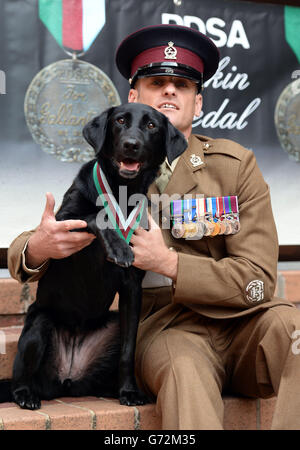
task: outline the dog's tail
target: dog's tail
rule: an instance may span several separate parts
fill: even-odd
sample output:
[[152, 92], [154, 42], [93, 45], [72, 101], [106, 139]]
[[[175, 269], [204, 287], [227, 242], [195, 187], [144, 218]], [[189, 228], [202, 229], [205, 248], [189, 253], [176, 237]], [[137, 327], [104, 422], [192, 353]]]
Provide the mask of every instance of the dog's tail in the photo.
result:
[[0, 380], [0, 403], [8, 402], [12, 402], [13, 400], [11, 386], [11, 380]]

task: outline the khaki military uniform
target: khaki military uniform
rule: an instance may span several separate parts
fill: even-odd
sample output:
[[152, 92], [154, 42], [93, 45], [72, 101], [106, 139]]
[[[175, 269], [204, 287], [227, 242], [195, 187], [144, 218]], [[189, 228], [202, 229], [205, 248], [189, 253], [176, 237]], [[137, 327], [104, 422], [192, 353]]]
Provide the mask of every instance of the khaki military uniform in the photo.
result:
[[[163, 197], [158, 189], [159, 184], [153, 183], [148, 191], [155, 211], [160, 210], [160, 219], [166, 244], [178, 253], [178, 272], [176, 284], [158, 277], [152, 287], [145, 287], [137, 343], [136, 368], [139, 381], [143, 388], [156, 399], [157, 411], [162, 417], [162, 428], [167, 429], [222, 429], [223, 414], [222, 391], [226, 390], [248, 396], [259, 397], [278, 396], [276, 411], [272, 425], [274, 429], [300, 429], [300, 389], [298, 380], [300, 372], [300, 359], [293, 338], [294, 330], [300, 329], [300, 311], [289, 302], [274, 297], [276, 282], [278, 251], [277, 236], [270, 201], [269, 189], [262, 176], [252, 152], [229, 140], [215, 139], [194, 135], [189, 138], [189, 146], [177, 163], [173, 173], [163, 192]], [[238, 234], [225, 236], [205, 237], [200, 240], [173, 239], [169, 229], [164, 229], [164, 224], [168, 221], [169, 197], [173, 194], [202, 194], [206, 197], [236, 195], [238, 198], [241, 228]], [[39, 278], [47, 268], [47, 263], [37, 272], [25, 273], [22, 261], [22, 252], [31, 232], [26, 232], [16, 239], [9, 250], [9, 266], [12, 276], [22, 281], [33, 281]]]

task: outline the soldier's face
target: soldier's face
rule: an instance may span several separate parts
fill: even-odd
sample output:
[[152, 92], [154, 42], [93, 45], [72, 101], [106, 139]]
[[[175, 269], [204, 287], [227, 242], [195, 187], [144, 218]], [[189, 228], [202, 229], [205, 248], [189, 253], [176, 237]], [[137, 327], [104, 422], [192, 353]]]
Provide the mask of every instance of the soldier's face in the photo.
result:
[[197, 88], [196, 83], [185, 78], [166, 76], [155, 76], [138, 79], [135, 85], [135, 88], [130, 90], [128, 98], [128, 102], [137, 102], [146, 104], [151, 106], [168, 117], [172, 124], [177, 128], [188, 138], [191, 133], [192, 127], [192, 122], [195, 115], [199, 117], [202, 106], [202, 98], [201, 94], [197, 94]]

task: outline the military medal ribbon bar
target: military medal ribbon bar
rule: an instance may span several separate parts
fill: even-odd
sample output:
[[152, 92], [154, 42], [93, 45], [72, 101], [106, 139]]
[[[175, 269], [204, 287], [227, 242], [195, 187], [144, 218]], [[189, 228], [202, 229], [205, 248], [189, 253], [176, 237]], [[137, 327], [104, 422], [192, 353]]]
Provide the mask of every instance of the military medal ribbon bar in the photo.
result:
[[237, 196], [225, 196], [223, 197], [216, 197], [198, 198], [177, 200], [171, 201], [171, 207], [172, 227], [171, 232], [174, 238], [200, 239], [204, 236], [214, 237], [220, 235], [236, 234], [240, 229], [238, 202]]

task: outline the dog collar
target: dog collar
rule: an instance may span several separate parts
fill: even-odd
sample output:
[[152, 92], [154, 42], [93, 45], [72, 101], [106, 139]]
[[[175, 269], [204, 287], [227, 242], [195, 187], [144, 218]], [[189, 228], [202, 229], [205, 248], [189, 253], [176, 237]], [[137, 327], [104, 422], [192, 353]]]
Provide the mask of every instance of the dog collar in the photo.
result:
[[131, 212], [126, 220], [119, 205], [116, 200], [107, 181], [106, 177], [97, 161], [93, 169], [93, 177], [95, 186], [100, 197], [105, 210], [111, 223], [112, 227], [116, 230], [120, 237], [126, 241], [129, 244], [132, 235], [134, 231], [138, 226], [141, 220], [144, 208], [145, 199], [139, 202]]

